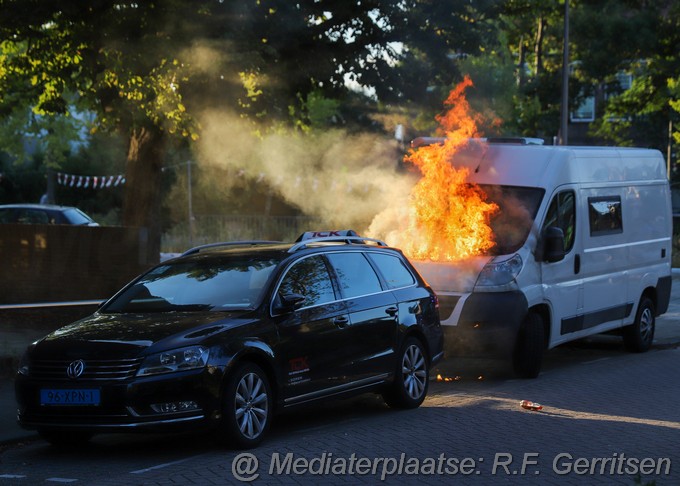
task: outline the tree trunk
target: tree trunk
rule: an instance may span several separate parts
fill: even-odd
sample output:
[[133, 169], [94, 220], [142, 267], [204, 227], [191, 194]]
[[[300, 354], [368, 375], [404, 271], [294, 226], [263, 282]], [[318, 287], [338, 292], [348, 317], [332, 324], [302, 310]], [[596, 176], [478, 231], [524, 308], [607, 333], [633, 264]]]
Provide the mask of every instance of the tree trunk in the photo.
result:
[[525, 43], [523, 35], [520, 39], [519, 48], [519, 54], [518, 71], [517, 84], [520, 89], [524, 88], [525, 82], [526, 54], [526, 48]]
[[122, 217], [122, 225], [145, 228], [147, 237], [147, 242], [145, 256], [147, 265], [159, 262], [161, 231], [160, 219], [161, 197], [161, 171], [163, 164], [165, 146], [163, 132], [157, 129], [144, 127], [132, 130], [130, 134], [126, 165], [126, 178]]
[[543, 46], [544, 32], [547, 25], [545, 18], [541, 16], [538, 21], [534, 50], [535, 58], [535, 75], [537, 79], [540, 77], [541, 72], [543, 69]]

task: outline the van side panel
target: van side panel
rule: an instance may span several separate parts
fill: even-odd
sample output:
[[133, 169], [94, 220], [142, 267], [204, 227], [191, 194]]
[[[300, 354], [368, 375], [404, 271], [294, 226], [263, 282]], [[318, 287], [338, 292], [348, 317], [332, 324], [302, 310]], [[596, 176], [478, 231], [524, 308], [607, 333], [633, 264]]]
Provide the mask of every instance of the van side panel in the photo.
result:
[[627, 291], [628, 300], [635, 303], [634, 314], [624, 321], [624, 325], [633, 322], [638, 303], [645, 289], [654, 288], [658, 314], [667, 311], [671, 280], [672, 222], [669, 188], [668, 183], [660, 184], [637, 185], [627, 193], [624, 222], [630, 230], [628, 263], [630, 267]]
[[583, 280], [583, 308], [578, 319], [562, 320], [561, 335], [572, 334], [571, 339], [591, 334], [598, 328], [604, 330], [619, 327], [632, 310], [632, 303], [628, 301], [626, 293], [627, 284], [628, 258], [627, 232], [616, 218], [622, 211], [625, 188], [621, 186], [607, 185], [607, 186], [583, 188], [579, 190], [579, 218], [577, 223], [582, 243], [581, 268], [580, 276]]

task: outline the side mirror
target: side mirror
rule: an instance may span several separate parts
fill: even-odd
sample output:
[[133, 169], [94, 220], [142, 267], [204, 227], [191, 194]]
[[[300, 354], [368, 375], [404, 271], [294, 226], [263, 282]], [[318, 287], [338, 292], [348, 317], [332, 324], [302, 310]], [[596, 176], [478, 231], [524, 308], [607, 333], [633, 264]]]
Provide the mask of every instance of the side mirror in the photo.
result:
[[292, 312], [297, 309], [301, 308], [306, 298], [306, 297], [300, 294], [294, 293], [286, 294], [279, 297], [280, 304], [276, 310], [281, 313], [285, 313]]
[[562, 229], [557, 227], [548, 227], [545, 231], [543, 237], [543, 261], [550, 263], [561, 261], [565, 257], [564, 238], [564, 233]]

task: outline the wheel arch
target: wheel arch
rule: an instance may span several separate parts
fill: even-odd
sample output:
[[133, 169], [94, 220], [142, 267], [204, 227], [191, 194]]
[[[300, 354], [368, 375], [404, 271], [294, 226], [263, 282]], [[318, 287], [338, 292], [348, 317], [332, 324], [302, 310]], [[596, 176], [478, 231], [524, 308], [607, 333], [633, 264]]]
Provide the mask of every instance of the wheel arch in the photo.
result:
[[544, 337], [545, 341], [544, 346], [547, 350], [549, 348], [551, 340], [551, 323], [552, 315], [551, 310], [549, 304], [543, 303], [534, 306], [528, 309], [528, 313], [535, 313], [541, 318], [543, 326], [544, 332]]
[[429, 343], [424, 332], [417, 326], [414, 325], [407, 328], [403, 334], [398, 346], [397, 352], [401, 349], [405, 341], [410, 337], [416, 338], [422, 345], [425, 351], [428, 363], [428, 368], [432, 363], [432, 354]]
[[244, 363], [253, 363], [262, 369], [269, 381], [271, 391], [273, 395], [272, 402], [276, 409], [279, 392], [279, 378], [276, 372], [275, 360], [273, 351], [267, 346], [260, 342], [249, 342], [244, 344], [241, 350], [230, 360], [221, 383], [220, 396], [223, 396], [225, 387], [229, 377], [238, 367]]

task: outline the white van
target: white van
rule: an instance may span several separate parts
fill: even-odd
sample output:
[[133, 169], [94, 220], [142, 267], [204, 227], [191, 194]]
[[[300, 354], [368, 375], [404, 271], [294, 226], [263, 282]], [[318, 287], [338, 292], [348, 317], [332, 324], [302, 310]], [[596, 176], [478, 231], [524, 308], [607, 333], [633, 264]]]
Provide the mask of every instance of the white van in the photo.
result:
[[[659, 151], [633, 148], [546, 146], [537, 144], [535, 139], [472, 140], [451, 163], [469, 168], [469, 181], [478, 184], [500, 208], [490, 223], [497, 241], [492, 254], [454, 263], [413, 262], [439, 296], [441, 320], [444, 326], [448, 352], [512, 357], [516, 375], [533, 379], [539, 374], [544, 350], [593, 334], [619, 330], [628, 349], [634, 352], [645, 352], [652, 344], [656, 317], [667, 311], [671, 290], [671, 245], [672, 225], [671, 198], [663, 157]], [[436, 143], [438, 139], [416, 139], [413, 144]]]

